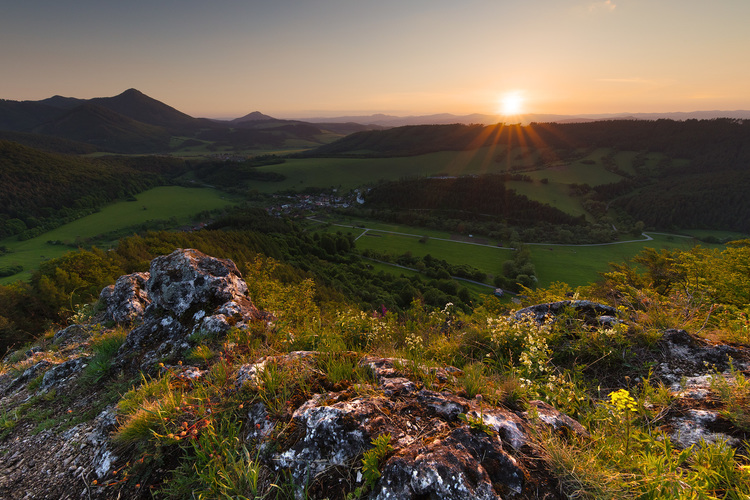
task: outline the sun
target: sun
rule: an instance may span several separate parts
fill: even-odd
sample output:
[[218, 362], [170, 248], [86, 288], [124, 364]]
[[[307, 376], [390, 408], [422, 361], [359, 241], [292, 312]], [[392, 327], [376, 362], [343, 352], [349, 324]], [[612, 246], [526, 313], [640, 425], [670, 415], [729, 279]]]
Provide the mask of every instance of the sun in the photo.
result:
[[513, 92], [508, 92], [502, 95], [499, 101], [499, 111], [502, 116], [513, 116], [522, 114], [524, 110], [523, 106], [524, 104], [524, 98], [520, 91], [511, 91]]

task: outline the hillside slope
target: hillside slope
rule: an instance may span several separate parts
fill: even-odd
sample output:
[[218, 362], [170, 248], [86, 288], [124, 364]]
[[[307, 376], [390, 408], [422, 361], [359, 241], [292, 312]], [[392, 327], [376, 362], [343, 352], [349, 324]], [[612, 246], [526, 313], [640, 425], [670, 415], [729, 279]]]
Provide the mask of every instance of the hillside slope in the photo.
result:
[[96, 208], [117, 199], [123, 199], [164, 181], [162, 176], [182, 171], [182, 163], [167, 159], [130, 160], [113, 158], [99, 160], [85, 159], [74, 156], [47, 153], [12, 142], [0, 140], [0, 238], [33, 230], [42, 230], [45, 223], [57, 219], [65, 219]]
[[[463, 500], [514, 498], [675, 498], [686, 492], [696, 497], [741, 498], [750, 494], [747, 403], [748, 338], [732, 346], [700, 339], [702, 317], [683, 325], [693, 332], [641, 323], [660, 309], [668, 317], [682, 308], [667, 291], [643, 290], [655, 300], [634, 310], [583, 300], [555, 300], [507, 314], [490, 301], [470, 314], [460, 315], [450, 308], [430, 309], [417, 304], [401, 318], [388, 314], [373, 315], [344, 307], [326, 315], [311, 299], [309, 283], [282, 284], [258, 266], [243, 279], [234, 263], [187, 248], [153, 259], [148, 271], [124, 276], [101, 292], [99, 304], [78, 316], [79, 322], [45, 336], [38, 345], [11, 353], [0, 366], [0, 494], [4, 498], [150, 498], [229, 497], [419, 499], [427, 497]], [[722, 278], [731, 280], [732, 257], [747, 256], [747, 246], [702, 260], [727, 264]], [[727, 335], [739, 333], [727, 316], [711, 323]], [[725, 307], [743, 299], [713, 291]], [[609, 282], [622, 291], [619, 306], [627, 301], [625, 283]], [[687, 255], [676, 255], [672, 263], [691, 263]], [[538, 292], [538, 298], [565, 291]], [[702, 313], [707, 303], [690, 306]]]

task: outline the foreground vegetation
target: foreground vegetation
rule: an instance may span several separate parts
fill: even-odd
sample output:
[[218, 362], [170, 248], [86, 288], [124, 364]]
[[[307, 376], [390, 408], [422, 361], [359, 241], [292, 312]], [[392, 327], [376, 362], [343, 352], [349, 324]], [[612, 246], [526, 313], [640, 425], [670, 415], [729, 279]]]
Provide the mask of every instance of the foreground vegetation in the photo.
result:
[[[222, 239], [213, 234], [202, 242], [206, 250], [235, 254], [256, 304], [275, 315], [274, 326], [233, 330], [225, 339], [197, 334], [190, 339], [193, 349], [182, 362], [208, 371], [202, 379], [189, 383], [178, 376], [178, 366], [165, 366], [158, 376], [125, 381], [115, 377], [106, 364], [124, 338], [120, 329], [97, 334], [90, 346], [99, 361], [89, 370], [88, 390], [122, 390], [117, 406], [120, 423], [114, 437], [126, 459], [116, 478], [105, 486], [165, 498], [205, 497], [258, 498], [291, 498], [296, 495], [289, 478], [267, 466], [263, 459], [271, 450], [257, 449], [244, 439], [247, 409], [257, 402], [265, 403], [274, 424], [273, 441], [295, 440], [290, 411], [322, 387], [346, 387], [362, 391], [372, 375], [357, 366], [357, 358], [367, 353], [404, 359], [404, 367], [423, 387], [453, 391], [492, 405], [529, 411], [528, 402], [540, 398], [581, 422], [591, 435], [559, 434], [543, 435], [536, 451], [567, 498], [746, 498], [750, 493], [750, 442], [734, 447], [721, 441], [682, 448], [658, 425], [665, 414], [674, 411], [675, 394], [650, 374], [664, 329], [681, 328], [696, 336], [743, 346], [749, 346], [750, 242], [741, 240], [724, 249], [646, 250], [628, 263], [614, 265], [599, 284], [575, 288], [562, 284], [526, 292], [528, 304], [573, 298], [589, 299], [612, 305], [626, 323], [595, 327], [572, 315], [551, 323], [515, 319], [497, 299], [488, 295], [465, 311], [447, 302], [435, 308], [417, 297], [402, 311], [359, 308], [341, 296], [319, 290], [309, 277], [248, 248], [248, 233], [226, 234]], [[162, 233], [143, 240], [125, 240], [113, 261], [101, 254], [79, 253], [56, 265], [73, 279], [71, 262], [100, 259], [93, 281], [105, 282], [122, 270], [142, 269], [151, 252], [167, 252], [181, 236]], [[736, 368], [729, 379], [716, 372], [711, 383], [724, 417], [747, 437], [750, 432], [750, 381]], [[284, 364], [269, 364], [258, 383], [234, 388], [237, 367], [260, 358], [300, 350], [319, 351], [315, 370], [301, 373]], [[71, 425], [74, 417], [66, 414], [50, 422], [32, 411], [45, 403], [37, 401], [14, 413], [5, 409], [0, 423], [6, 430], [30, 419], [46, 426]], [[353, 467], [376, 482], [379, 463], [389, 452], [387, 439], [382, 439]], [[420, 368], [448, 365], [462, 369], [455, 380], [444, 386]], [[258, 236], [255, 245], [267, 254], [278, 250]], [[490, 433], [482, 421], [464, 417], [473, 429]], [[76, 321], [89, 317], [95, 310], [90, 306], [77, 309]], [[7, 358], [2, 370], [13, 370], [19, 356]], [[59, 308], [67, 306], [67, 292], [59, 290]], [[366, 489], [350, 489], [350, 499], [365, 495]], [[54, 356], [54, 343], [47, 339], [46, 350]], [[80, 280], [91, 265], [77, 269]]]

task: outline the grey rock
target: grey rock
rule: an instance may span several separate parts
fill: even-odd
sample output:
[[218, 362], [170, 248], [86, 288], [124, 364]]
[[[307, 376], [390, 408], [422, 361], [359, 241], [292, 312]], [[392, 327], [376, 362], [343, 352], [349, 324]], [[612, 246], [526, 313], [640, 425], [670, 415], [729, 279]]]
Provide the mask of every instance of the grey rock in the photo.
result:
[[[241, 327], [252, 321], [267, 319], [268, 315], [260, 312], [249, 299], [247, 287], [234, 263], [229, 260], [210, 257], [194, 249], [179, 249], [166, 256], [158, 257], [152, 261], [146, 284], [148, 305], [142, 315], [142, 322], [129, 332], [125, 341], [118, 354], [118, 364], [127, 365], [149, 372], [160, 362], [178, 358], [190, 348], [189, 335], [196, 333], [206, 334], [225, 333], [234, 326]], [[138, 309], [131, 300], [128, 306], [121, 311], [123, 315]], [[128, 281], [137, 284], [144, 274], [137, 279]], [[136, 302], [143, 304], [146, 299]]]
[[555, 317], [566, 310], [571, 310], [575, 313], [577, 318], [584, 320], [585, 323], [595, 326], [602, 324], [613, 323], [617, 316], [617, 309], [607, 305], [585, 300], [566, 300], [534, 305], [518, 310], [515, 314], [516, 320], [520, 320], [526, 317], [532, 317], [536, 322], [541, 323], [548, 317]]
[[40, 387], [41, 392], [45, 392], [57, 385], [60, 385], [70, 377], [77, 374], [86, 366], [87, 358], [75, 358], [54, 366], [45, 372]]
[[511, 498], [522, 495], [525, 482], [525, 472], [515, 459], [503, 450], [502, 442], [499, 436], [489, 436], [484, 432], [472, 430], [466, 427], [454, 428], [445, 438], [437, 439], [426, 445], [417, 442], [386, 461], [380, 480], [371, 498], [379, 500], [392, 499], [447, 498], [458, 500], [495, 500], [499, 498]]
[[[529, 406], [533, 407], [538, 418], [543, 424], [556, 431], [564, 434], [571, 433], [586, 437], [590, 437], [589, 432], [579, 423], [570, 417], [564, 414], [545, 402], [535, 400], [529, 402]], [[528, 417], [528, 411], [525, 415]]]
[[141, 319], [147, 307], [151, 301], [146, 286], [150, 273], [135, 273], [129, 275], [125, 275], [118, 278], [115, 284], [104, 288], [100, 294], [99, 302], [106, 307], [106, 319], [121, 323], [129, 324]]

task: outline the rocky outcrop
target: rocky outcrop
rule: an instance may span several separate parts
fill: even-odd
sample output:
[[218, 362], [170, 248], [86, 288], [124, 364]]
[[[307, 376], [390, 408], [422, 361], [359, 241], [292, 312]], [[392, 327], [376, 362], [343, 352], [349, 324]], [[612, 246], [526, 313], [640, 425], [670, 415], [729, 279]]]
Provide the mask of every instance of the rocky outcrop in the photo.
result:
[[557, 316], [565, 311], [572, 311], [576, 318], [583, 320], [586, 324], [595, 325], [610, 325], [619, 322], [617, 318], [617, 309], [607, 305], [585, 300], [566, 300], [534, 305], [520, 309], [515, 314], [516, 319], [520, 319], [526, 317], [531, 317], [536, 321], [540, 323], [544, 321], [548, 318], [555, 319]]
[[[72, 325], [57, 332], [51, 340], [54, 350], [47, 353], [40, 347], [30, 349], [14, 371], [0, 375], [0, 409], [13, 425], [8, 432], [10, 436], [0, 443], [0, 498], [110, 498], [112, 491], [96, 486], [106, 477], [111, 477], [118, 457], [109, 437], [117, 422], [114, 408], [109, 406], [88, 418], [81, 418], [113, 396], [92, 381], [82, 382], [81, 376], [94, 357], [88, 349], [92, 337], [102, 330], [101, 326]], [[104, 323], [114, 322], [135, 327], [129, 332], [111, 368], [104, 365], [97, 368], [113, 376], [119, 370], [141, 369], [148, 372], [161, 360], [178, 360], [191, 345], [190, 335], [226, 333], [231, 327], [241, 327], [267, 317], [254, 306], [247, 293], [247, 286], [233, 262], [207, 256], [195, 250], [178, 250], [151, 262], [150, 273], [137, 273], [121, 277], [115, 284], [104, 289], [100, 295], [100, 303], [105, 310], [99, 319]], [[201, 376], [202, 370], [185, 365], [178, 376], [189, 379]], [[51, 427], [63, 429], [54, 433]]]
[[[553, 481], [538, 473], [532, 478], [529, 471], [533, 453], [531, 429], [537, 424], [522, 414], [459, 396], [451, 392], [427, 389], [417, 381], [411, 380], [403, 368], [408, 363], [403, 360], [367, 356], [360, 360], [360, 366], [372, 369], [374, 381], [371, 387], [316, 394], [293, 411], [292, 419], [299, 438], [287, 448], [275, 452], [268, 460], [277, 470], [288, 470], [300, 488], [306, 485], [314, 497], [341, 498], [351, 482], [361, 483], [362, 479], [346, 477], [346, 473], [377, 436], [388, 434], [394, 450], [382, 467], [382, 476], [369, 498], [387, 499], [445, 498], [464, 499], [530, 498], [535, 496], [557, 498]], [[259, 402], [248, 410], [248, 420], [252, 430], [248, 437], [251, 443], [261, 446], [272, 437], [268, 414], [263, 404]], [[297, 370], [313, 370], [317, 353], [292, 353], [272, 359], [273, 363], [295, 366]], [[580, 425], [547, 405], [545, 414], [554, 428], [565, 426], [572, 432], [587, 433]], [[254, 385], [269, 364], [268, 358], [240, 368], [238, 379]], [[441, 369], [436, 379], [452, 383], [453, 374], [460, 375], [460, 369]]]
[[151, 301], [146, 288], [150, 273], [135, 273], [119, 277], [115, 284], [104, 288], [100, 294], [99, 302], [106, 307], [106, 319], [119, 323], [130, 323], [142, 319], [145, 310]]
[[734, 361], [741, 364], [740, 369], [748, 365], [748, 354], [747, 349], [734, 347], [724, 344], [715, 345], [697, 339], [684, 330], [674, 329], [667, 329], [659, 342], [660, 356], [657, 365], [653, 371], [656, 376], [675, 391], [679, 391], [681, 383], [685, 378], [705, 376], [706, 374], [726, 372], [729, 368], [730, 362]]
[[[225, 350], [221, 355], [227, 381], [220, 394], [249, 396], [246, 409], [234, 408], [241, 415], [244, 444], [262, 464], [269, 477], [289, 478], [299, 497], [342, 499], [363, 483], [361, 460], [376, 438], [389, 435], [391, 448], [379, 465], [380, 478], [366, 493], [368, 499], [424, 499], [562, 498], [558, 483], [540, 455], [540, 437], [550, 433], [584, 442], [591, 436], [581, 424], [543, 401], [530, 401], [524, 409], [494, 405], [460, 390], [461, 370], [448, 366], [426, 368], [407, 360], [354, 353], [301, 351], [254, 356], [247, 347], [240, 353]], [[0, 498], [151, 498], [147, 488], [121, 480], [117, 473], [126, 469], [127, 451], [113, 446], [110, 433], [117, 427], [116, 399], [139, 378], [137, 370], [155, 373], [159, 363], [176, 363], [167, 367], [174, 385], [186, 388], [211, 374], [211, 367], [183, 364], [185, 352], [204, 336], [216, 338], [233, 328], [244, 328], [271, 318], [254, 306], [238, 270], [231, 261], [212, 258], [194, 250], [179, 250], [153, 261], [149, 272], [125, 276], [102, 292], [103, 324], [120, 323], [131, 328], [111, 367], [98, 365], [90, 344], [106, 329], [104, 325], [71, 325], [45, 340], [44, 344], [17, 354], [21, 360], [0, 376], [0, 406], [4, 421], [16, 426], [0, 430]], [[668, 330], [649, 360], [654, 362], [654, 379], [665, 381], [674, 401], [655, 422], [679, 446], [688, 447], [699, 441], [722, 440], [734, 445], [747, 437], [733, 432], [712, 399], [711, 376], [730, 376], [730, 357], [736, 369], [748, 370], [750, 354], [746, 348], [714, 345], [698, 340], [681, 330]], [[518, 312], [539, 320], [568, 311], [592, 325], [602, 324], [602, 317], [616, 312], [610, 307], [585, 301], [566, 301], [535, 306]], [[344, 356], [358, 376], [332, 382], [326, 372], [326, 355]], [[282, 394], [270, 389], [273, 370], [294, 382], [304, 381], [304, 389]], [[85, 381], [88, 366], [106, 371], [110, 383], [122, 383], [115, 392], [111, 386]], [[225, 362], [234, 356], [245, 364]], [[166, 466], [158, 480], [169, 477]]]
[[137, 326], [130, 331], [120, 351], [119, 363], [132, 366], [148, 373], [159, 362], [167, 362], [175, 360], [191, 347], [188, 337], [195, 334], [200, 335], [223, 334], [233, 327], [243, 328], [250, 322], [268, 317], [256, 308], [248, 295], [247, 286], [235, 264], [231, 260], [213, 258], [193, 249], [175, 251], [169, 255], [156, 258], [151, 263], [149, 273], [139, 273], [121, 277], [114, 286], [102, 292], [101, 299], [106, 308], [108, 317], [117, 322], [136, 322]]

